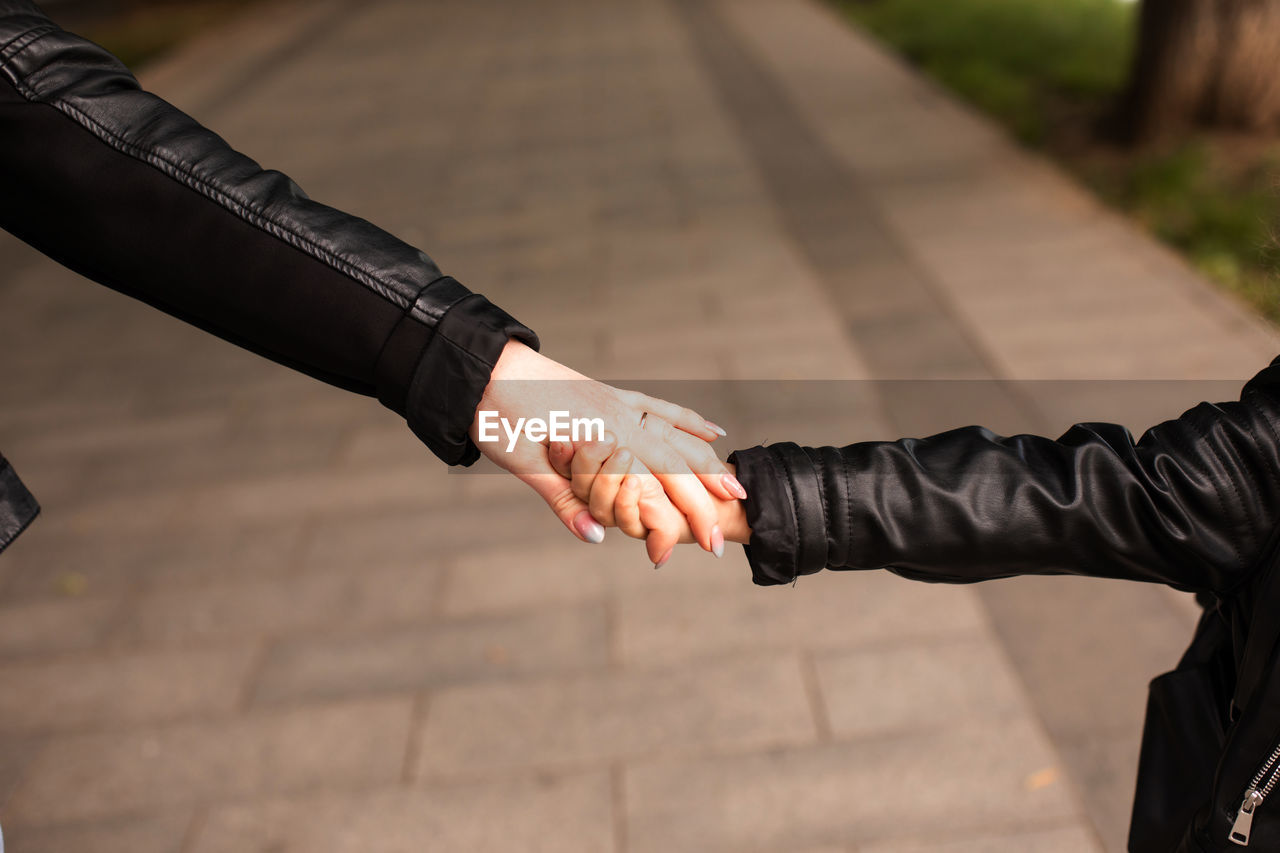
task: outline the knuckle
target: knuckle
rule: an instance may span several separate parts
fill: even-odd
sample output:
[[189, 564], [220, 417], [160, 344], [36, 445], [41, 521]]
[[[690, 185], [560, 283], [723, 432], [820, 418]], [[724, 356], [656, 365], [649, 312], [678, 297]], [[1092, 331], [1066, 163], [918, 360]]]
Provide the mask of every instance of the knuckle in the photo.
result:
[[645, 476], [641, 482], [641, 496], [643, 500], [650, 501], [657, 499], [664, 496], [665, 492], [660, 482], [652, 476]]
[[572, 507], [578, 498], [570, 487], [566, 487], [552, 495], [548, 502], [554, 512], [558, 514], [562, 514]]
[[659, 472], [667, 474], [679, 474], [684, 472], [687, 468], [682, 457], [670, 448], [664, 448], [664, 450], [658, 454], [657, 463], [659, 466]]

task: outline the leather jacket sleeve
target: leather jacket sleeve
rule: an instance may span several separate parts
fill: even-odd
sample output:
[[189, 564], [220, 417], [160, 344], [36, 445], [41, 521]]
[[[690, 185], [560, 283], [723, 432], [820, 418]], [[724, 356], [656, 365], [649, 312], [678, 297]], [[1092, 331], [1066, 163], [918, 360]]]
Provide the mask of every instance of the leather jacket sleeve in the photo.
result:
[[310, 200], [286, 175], [263, 169], [173, 106], [144, 91], [126, 68], [104, 50], [57, 27], [28, 0], [0, 0], [0, 226], [76, 271], [258, 353], [343, 388], [375, 396], [406, 418], [414, 431], [444, 462], [467, 464], [479, 456], [466, 434], [493, 366], [509, 337], [537, 346], [534, 333], [488, 301], [442, 274], [428, 256], [367, 222]]
[[40, 513], [40, 506], [18, 477], [10, 463], [0, 454], [0, 551], [4, 550], [35, 518]]
[[1137, 443], [1123, 426], [1080, 423], [1056, 440], [1028, 435], [1002, 437], [975, 426], [925, 438], [816, 448], [779, 444], [736, 452], [737, 474], [751, 496], [745, 509], [753, 531], [747, 551], [756, 584], [780, 584], [819, 570], [888, 568], [903, 576], [926, 581], [967, 582], [1025, 574], [1077, 574], [1159, 582], [1185, 590], [1224, 593], [1245, 579], [1262, 556], [1280, 510], [1280, 362], [1279, 358], [1246, 385], [1239, 402], [1200, 405], [1147, 431]]

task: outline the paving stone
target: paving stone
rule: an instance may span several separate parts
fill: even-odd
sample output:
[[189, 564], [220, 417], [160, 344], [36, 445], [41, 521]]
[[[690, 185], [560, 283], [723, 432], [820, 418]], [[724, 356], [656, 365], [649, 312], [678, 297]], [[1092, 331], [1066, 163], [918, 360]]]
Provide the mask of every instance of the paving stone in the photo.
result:
[[597, 669], [607, 664], [609, 653], [604, 607], [585, 606], [446, 622], [423, 628], [300, 638], [279, 643], [270, 650], [258, 674], [253, 695], [256, 703], [271, 704], [380, 692], [421, 690], [465, 682], [521, 678], [539, 674]]
[[0, 818], [3, 817], [5, 805], [12, 793], [20, 783], [27, 769], [38, 756], [46, 741], [40, 737], [7, 737], [0, 737]]
[[965, 722], [1025, 717], [1030, 710], [1001, 648], [987, 637], [981, 635], [864, 651], [819, 654], [815, 662], [821, 693], [824, 698], [831, 729], [838, 738], [935, 728]]
[[621, 537], [615, 529], [607, 546], [585, 547], [580, 542], [566, 541], [558, 545], [532, 549], [520, 546], [474, 550], [458, 557], [450, 571], [444, 609], [449, 614], [481, 613], [564, 603], [575, 603], [602, 600], [611, 578], [610, 565], [622, 556], [613, 542]]
[[1132, 811], [1140, 745], [1125, 729], [1108, 736], [1105, 732], [1092, 732], [1083, 737], [1057, 739], [1056, 745], [1064, 767], [1073, 779], [1078, 780], [1082, 799], [1108, 853], [1126, 853], [1128, 829]]
[[8, 812], [14, 823], [50, 823], [93, 819], [227, 798], [261, 797], [269, 794], [329, 789], [351, 789], [388, 784], [399, 779], [407, 746], [412, 702], [408, 699], [388, 699], [253, 715], [115, 734], [70, 736], [52, 741], [30, 770], [24, 783], [9, 800]]
[[93, 459], [137, 454], [142, 451], [168, 447], [184, 447], [189, 449], [194, 445], [215, 441], [227, 431], [230, 417], [227, 412], [197, 410], [162, 418], [140, 418], [132, 414], [100, 419], [93, 430], [86, 430], [73, 420], [52, 421], [44, 425], [44, 429], [24, 440], [24, 456], [31, 458], [44, 457], [70, 457], [82, 466]]
[[92, 851], [96, 853], [182, 853], [184, 841], [191, 819], [191, 813], [180, 811], [171, 815], [141, 818], [130, 818], [52, 827], [33, 827], [5, 824], [4, 833], [8, 849], [25, 853], [71, 853], [75, 851]]
[[814, 726], [797, 660], [775, 655], [757, 659], [643, 672], [618, 672], [506, 684], [481, 685], [448, 689], [435, 693], [421, 732], [418, 772], [421, 777], [491, 775], [520, 769], [579, 765], [676, 752], [760, 748], [808, 742], [814, 738]]
[[794, 587], [760, 588], [745, 581], [718, 593], [713, 604], [684, 590], [657, 585], [621, 598], [618, 603], [618, 642], [621, 659], [627, 663], [644, 664], [700, 659], [737, 651], [779, 649], [832, 649], [887, 644], [926, 637], [973, 637], [985, 631], [981, 609], [970, 592], [961, 588], [914, 583], [882, 572], [827, 572], [801, 578]]
[[58, 510], [42, 504], [42, 514], [4, 553], [6, 580], [3, 599], [7, 605], [37, 599], [63, 600], [70, 595], [106, 596], [126, 593], [138, 585], [146, 573], [146, 564], [140, 558], [148, 551], [148, 544], [138, 537], [122, 536], [108, 538], [80, 534], [65, 516], [53, 515]]
[[741, 587], [750, 583], [750, 572], [739, 549], [729, 550], [720, 562], [690, 545], [678, 550], [664, 571], [654, 574], [641, 541], [629, 539], [613, 528], [607, 532], [605, 543], [589, 547], [566, 536], [561, 544], [539, 547], [509, 546], [472, 550], [457, 557], [449, 573], [444, 611], [449, 614], [488, 613], [561, 604], [604, 600], [611, 593], [626, 595], [676, 587], [687, 592], [708, 585]]
[[106, 535], [79, 529], [70, 518], [56, 517], [56, 508], [46, 510], [47, 517], [31, 527], [14, 547], [5, 551], [5, 560], [18, 563], [4, 596], [9, 600], [64, 598], [69, 594], [94, 595], [125, 594], [139, 588], [176, 588], [213, 581], [276, 575], [293, 570], [297, 566], [303, 527], [300, 522], [265, 525], [250, 524], [217, 530], [184, 528], [175, 526], [120, 535]]
[[351, 430], [338, 454], [339, 463], [354, 469], [371, 465], [384, 466], [399, 464], [409, 459], [414, 459], [422, 453], [422, 442], [408, 430], [403, 423], [389, 422], [375, 424], [367, 423], [358, 425]]
[[145, 549], [138, 561], [144, 570], [144, 587], [150, 590], [169, 589], [249, 578], [260, 578], [288, 573], [297, 567], [304, 527], [301, 522], [237, 525], [225, 530], [180, 529], [147, 538]]
[[326, 515], [343, 520], [349, 529], [361, 515], [383, 510], [403, 511], [405, 507], [419, 507], [423, 516], [448, 503], [447, 480], [437, 480], [442, 472], [429, 466], [425, 453], [419, 464], [407, 461], [396, 467], [343, 470], [314, 469], [286, 475], [269, 475], [228, 484], [209, 483], [185, 489], [183, 508], [177, 516], [182, 523], [193, 524], [213, 516], [228, 524], [261, 523], [267, 520], [289, 521], [309, 515]]
[[193, 853], [241, 853], [270, 850], [274, 853], [418, 853], [425, 850], [505, 853], [514, 849], [534, 853], [607, 853], [614, 850], [612, 787], [607, 773], [594, 773], [564, 777], [449, 786], [428, 786], [214, 807], [204, 822], [192, 849]]
[[196, 643], [256, 636], [280, 637], [311, 631], [325, 631], [372, 625], [387, 627], [431, 619], [441, 580], [438, 564], [404, 567], [353, 566], [344, 570], [328, 570], [279, 576], [258, 581], [248, 580], [148, 593], [137, 597], [130, 614], [123, 620], [112, 638], [118, 643], [149, 646]]
[[[1019, 639], [1017, 643], [1004, 643], [1010, 658], [1018, 667], [1028, 694], [1036, 700], [1046, 727], [1056, 737], [1067, 739], [1087, 734], [1114, 735], [1122, 726], [1138, 732], [1144, 717], [1148, 681], [1174, 667], [1190, 637], [1184, 613], [1175, 610], [1163, 591], [1151, 585], [1072, 577], [1025, 577], [986, 586], [981, 592], [987, 607], [1001, 618], [1001, 630]], [[1125, 655], [1112, 653], [1114, 641], [1123, 637]], [[1025, 605], [1034, 600], [1034, 609]]]
[[150, 652], [88, 656], [31, 663], [10, 663], [0, 667], [0, 733], [27, 733], [95, 729], [225, 713], [236, 706], [256, 654], [256, 647], [241, 644], [217, 649], [196, 649], [179, 652]]
[[[334, 517], [320, 516], [310, 532], [301, 561], [302, 565], [312, 568], [378, 565], [423, 565], [475, 547], [504, 542], [523, 542], [534, 548], [545, 542], [561, 543], [567, 533], [551, 515], [539, 498], [531, 492], [506, 505], [489, 505], [486, 512], [478, 512], [475, 506], [443, 506], [408, 511], [401, 509]], [[448, 479], [462, 481], [466, 474]]]
[[83, 489], [113, 496], [115, 500], [126, 501], [131, 494], [154, 491], [169, 492], [187, 485], [201, 490], [212, 485], [281, 476], [307, 476], [316, 469], [326, 467], [337, 454], [341, 438], [341, 424], [326, 423], [322, 426], [306, 425], [271, 435], [261, 428], [236, 435], [224, 435], [213, 441], [203, 441], [195, 437], [131, 453], [102, 453], [91, 459], [83, 481]]
[[47, 601], [0, 607], [0, 659], [50, 655], [62, 652], [81, 651], [93, 648], [113, 625], [122, 607], [122, 602], [117, 599], [78, 599], [80, 600]]
[[[1059, 781], [1043, 786], [1036, 782], [1055, 761], [1042, 735], [1024, 721], [1004, 721], [920, 732], [899, 738], [881, 738], [698, 760], [672, 759], [630, 767], [626, 773], [628, 847], [630, 851], [787, 849], [835, 841], [854, 844], [911, 833], [935, 833], [962, 838], [988, 831], [992, 825], [1016, 826], [1025, 821], [1043, 822], [1075, 818], [1075, 807], [1066, 785]], [[693, 797], [701, 806], [688, 808]]]
[[858, 853], [1103, 853], [1096, 837], [1081, 825], [1060, 828], [1004, 834], [985, 834], [966, 839], [944, 839], [931, 841], [902, 839], [880, 842], [858, 847]]

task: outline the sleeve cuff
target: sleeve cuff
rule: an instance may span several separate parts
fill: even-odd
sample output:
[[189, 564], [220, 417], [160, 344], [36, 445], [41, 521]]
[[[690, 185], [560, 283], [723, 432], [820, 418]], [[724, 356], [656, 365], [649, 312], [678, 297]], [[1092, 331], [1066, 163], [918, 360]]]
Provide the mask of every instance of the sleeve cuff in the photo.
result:
[[479, 458], [480, 452], [468, 436], [482, 395], [489, 382], [493, 368], [508, 340], [515, 338], [535, 349], [540, 345], [535, 333], [479, 294], [469, 293], [450, 306], [438, 322], [419, 359], [409, 386], [405, 409], [410, 429], [441, 459], [449, 465], [471, 465]]
[[14, 468], [0, 455], [0, 551], [4, 550], [35, 518], [39, 514], [40, 508], [37, 502], [18, 477]]
[[759, 446], [735, 452], [728, 459], [736, 465], [737, 476], [749, 494], [745, 508], [751, 531], [750, 541], [744, 548], [756, 585], [775, 585], [792, 583], [798, 575], [815, 573], [826, 567], [826, 527], [820, 477], [809, 456], [797, 444], [783, 443], [767, 447]]

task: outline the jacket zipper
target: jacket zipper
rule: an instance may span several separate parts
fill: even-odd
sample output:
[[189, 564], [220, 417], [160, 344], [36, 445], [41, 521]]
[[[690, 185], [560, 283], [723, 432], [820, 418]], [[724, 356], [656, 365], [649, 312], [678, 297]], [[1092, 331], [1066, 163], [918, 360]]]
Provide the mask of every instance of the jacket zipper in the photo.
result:
[[1244, 795], [1243, 800], [1232, 827], [1229, 837], [1230, 841], [1240, 846], [1248, 846], [1256, 809], [1263, 803], [1280, 781], [1280, 746], [1278, 746], [1255, 775]]

